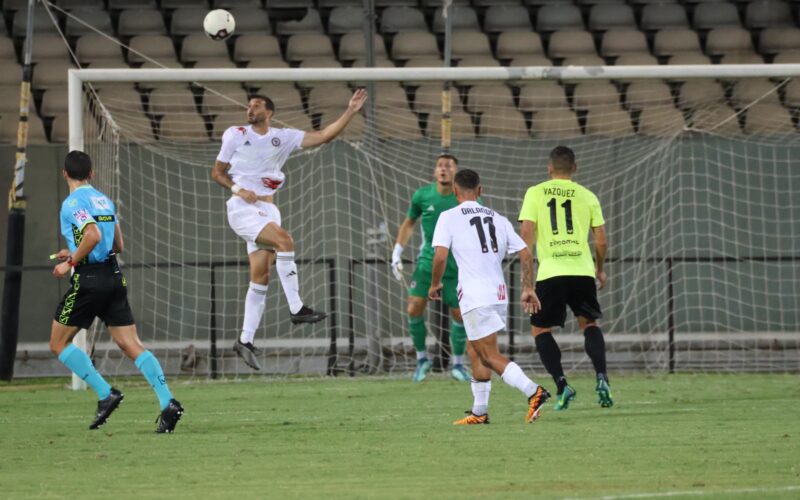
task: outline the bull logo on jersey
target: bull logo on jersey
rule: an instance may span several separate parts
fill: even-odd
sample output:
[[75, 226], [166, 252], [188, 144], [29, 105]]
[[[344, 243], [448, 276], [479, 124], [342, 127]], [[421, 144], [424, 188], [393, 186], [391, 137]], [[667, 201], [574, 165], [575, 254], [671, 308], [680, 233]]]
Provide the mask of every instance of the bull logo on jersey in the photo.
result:
[[275, 138], [272, 138], [271, 142], [274, 147], [279, 147], [281, 143], [280, 139], [277, 137], [273, 137]]
[[283, 182], [282, 180], [278, 180], [265, 177], [261, 179], [264, 186], [270, 189], [277, 189], [281, 186]]

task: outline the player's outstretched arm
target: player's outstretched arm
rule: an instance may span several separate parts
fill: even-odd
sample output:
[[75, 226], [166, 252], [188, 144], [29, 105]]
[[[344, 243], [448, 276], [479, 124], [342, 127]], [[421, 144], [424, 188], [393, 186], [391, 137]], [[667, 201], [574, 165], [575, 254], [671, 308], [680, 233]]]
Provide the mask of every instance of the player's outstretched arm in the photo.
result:
[[367, 93], [365, 89], [357, 89], [349, 101], [347, 110], [335, 121], [324, 128], [323, 130], [311, 132], [306, 132], [300, 147], [306, 148], [313, 147], [330, 142], [341, 133], [351, 120], [361, 109], [367, 98]]
[[441, 280], [445, 271], [447, 259], [449, 254], [449, 248], [436, 245], [433, 259], [431, 283], [428, 294], [430, 300], [439, 300], [441, 297], [441, 290], [443, 287]]
[[391, 263], [391, 268], [394, 275], [397, 280], [402, 280], [402, 272], [403, 268], [402, 261], [402, 252], [405, 246], [408, 242], [413, 232], [414, 221], [408, 217], [406, 217], [398, 230], [396, 241], [392, 254]]
[[608, 248], [606, 235], [604, 225], [603, 225], [592, 228], [595, 250], [595, 255], [596, 275], [598, 282], [598, 289], [602, 289], [605, 287], [607, 280], [607, 275], [604, 269], [604, 261], [605, 263]]

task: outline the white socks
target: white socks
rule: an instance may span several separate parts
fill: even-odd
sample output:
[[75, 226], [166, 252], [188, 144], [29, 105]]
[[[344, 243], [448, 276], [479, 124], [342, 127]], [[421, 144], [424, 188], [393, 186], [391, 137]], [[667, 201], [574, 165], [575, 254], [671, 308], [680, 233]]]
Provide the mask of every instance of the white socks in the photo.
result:
[[423, 359], [427, 359], [427, 352], [425, 351], [416, 351], [416, 359], [419, 360]]
[[303, 303], [299, 295], [299, 283], [297, 273], [297, 267], [294, 261], [295, 252], [276, 252], [276, 268], [292, 314], [296, 314], [302, 307]]
[[529, 379], [515, 362], [510, 362], [503, 373], [502, 378], [505, 383], [516, 388], [525, 394], [529, 398], [536, 392], [538, 385]]
[[471, 383], [472, 392], [474, 397], [474, 403], [471, 411], [474, 415], [481, 416], [487, 414], [489, 399], [491, 388], [491, 381], [477, 381], [473, 379]]
[[245, 343], [252, 343], [255, 335], [256, 330], [260, 324], [266, 303], [266, 294], [269, 286], [250, 282], [245, 301], [244, 320], [242, 330], [240, 337], [240, 342]]

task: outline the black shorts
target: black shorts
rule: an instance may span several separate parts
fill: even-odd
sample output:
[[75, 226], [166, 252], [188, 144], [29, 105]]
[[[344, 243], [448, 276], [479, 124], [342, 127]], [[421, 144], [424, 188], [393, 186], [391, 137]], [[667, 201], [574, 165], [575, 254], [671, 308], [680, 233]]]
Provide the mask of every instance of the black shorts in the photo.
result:
[[531, 315], [531, 325], [542, 328], [557, 326], [563, 327], [566, 319], [566, 306], [570, 307], [575, 316], [580, 316], [593, 320], [602, 317], [601, 309], [597, 299], [597, 291], [594, 277], [586, 276], [556, 276], [536, 283], [536, 293], [541, 303], [541, 308], [538, 313]]
[[71, 286], [57, 307], [54, 320], [64, 325], [85, 328], [89, 328], [97, 316], [108, 326], [127, 326], [135, 324], [132, 312], [127, 297], [127, 284], [125, 278], [114, 261], [100, 264], [91, 264], [78, 266], [71, 278]]

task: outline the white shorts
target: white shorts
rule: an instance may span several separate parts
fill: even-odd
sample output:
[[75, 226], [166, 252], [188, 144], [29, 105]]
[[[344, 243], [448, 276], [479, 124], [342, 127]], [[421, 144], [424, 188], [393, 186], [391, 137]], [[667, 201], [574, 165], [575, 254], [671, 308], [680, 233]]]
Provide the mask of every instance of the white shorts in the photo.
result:
[[495, 304], [497, 305], [481, 306], [462, 314], [465, 328], [468, 340], [473, 341], [479, 340], [504, 329], [506, 325], [507, 311], [507, 304]]
[[258, 250], [268, 248], [256, 243], [256, 239], [265, 226], [271, 222], [281, 226], [281, 213], [275, 204], [262, 201], [258, 201], [252, 204], [248, 203], [242, 198], [238, 196], [232, 196], [227, 202], [227, 215], [229, 223], [234, 232], [246, 242], [248, 255]]

